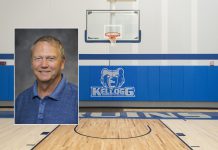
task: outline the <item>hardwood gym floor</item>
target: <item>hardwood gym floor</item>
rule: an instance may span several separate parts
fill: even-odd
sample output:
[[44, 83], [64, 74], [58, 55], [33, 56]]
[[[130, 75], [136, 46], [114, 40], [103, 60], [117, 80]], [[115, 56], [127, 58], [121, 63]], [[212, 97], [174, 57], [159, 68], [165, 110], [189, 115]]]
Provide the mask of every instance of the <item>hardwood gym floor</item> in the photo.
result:
[[[200, 109], [202, 110], [194, 109], [195, 110], [187, 109], [108, 109], [81, 109], [80, 117], [81, 115], [79, 126], [73, 125], [13, 125], [13, 118], [0, 118], [0, 149], [38, 149], [65, 150], [69, 149], [94, 150], [136, 150], [150, 150], [163, 149], [170, 150], [191, 149], [198, 150], [202, 149], [211, 150], [218, 150], [218, 118], [213, 116], [211, 118], [207, 118], [204, 116], [213, 115], [217, 116], [218, 112], [216, 109], [210, 110]], [[154, 115], [159, 115], [159, 117], [173, 117], [171, 118], [142, 118], [139, 114], [143, 112], [146, 117]], [[186, 115], [186, 119], [177, 118], [176, 114]], [[188, 118], [186, 113], [190, 111], [190, 115], [196, 118]], [[112, 117], [106, 113], [115, 112], [113, 117]], [[87, 113], [92, 117], [83, 117]], [[8, 111], [5, 109], [0, 109], [0, 111]], [[197, 117], [201, 115], [203, 119]], [[120, 114], [126, 112], [129, 114]], [[137, 119], [137, 112], [139, 116]], [[98, 117], [100, 113], [102, 116]]]

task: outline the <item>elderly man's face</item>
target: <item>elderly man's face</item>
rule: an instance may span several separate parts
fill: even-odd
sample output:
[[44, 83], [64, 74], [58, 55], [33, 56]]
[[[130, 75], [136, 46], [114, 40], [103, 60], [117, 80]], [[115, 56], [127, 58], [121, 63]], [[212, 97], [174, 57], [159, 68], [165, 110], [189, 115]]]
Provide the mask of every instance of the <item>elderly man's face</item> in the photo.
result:
[[65, 61], [66, 60], [62, 59], [60, 50], [58, 48], [55, 44], [53, 44], [46, 42], [42, 41], [44, 42], [39, 42], [33, 47], [32, 52], [32, 68], [33, 72], [36, 77], [38, 81], [43, 82], [52, 82], [59, 78], [64, 67]]

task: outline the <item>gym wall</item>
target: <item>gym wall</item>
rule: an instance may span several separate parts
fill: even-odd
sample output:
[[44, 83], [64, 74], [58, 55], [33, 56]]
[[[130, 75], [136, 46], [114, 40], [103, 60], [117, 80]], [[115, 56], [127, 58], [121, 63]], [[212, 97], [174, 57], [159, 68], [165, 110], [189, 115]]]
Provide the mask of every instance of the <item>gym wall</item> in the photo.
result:
[[[218, 8], [218, 0], [151, 0], [118, 0], [115, 4], [111, 4], [109, 0], [76, 1], [72, 0], [44, 0], [34, 1], [30, 0], [10, 1], [2, 0], [0, 3], [0, 20], [1, 24], [0, 29], [0, 39], [1, 43], [0, 48], [0, 61], [4, 60], [8, 65], [3, 68], [14, 68], [13, 56], [15, 48], [14, 46], [15, 40], [14, 32], [16, 28], [78, 28], [78, 48], [80, 56], [79, 66], [80, 72], [80, 106], [101, 106], [125, 107], [129, 106], [140, 107], [218, 107], [218, 97], [217, 93], [218, 87], [218, 69], [217, 65], [218, 39]], [[113, 47], [106, 43], [86, 43], [84, 39], [84, 32], [86, 28], [86, 10], [95, 9], [106, 10], [110, 9], [125, 10], [131, 9], [140, 10], [140, 19], [141, 39], [141, 43], [118, 43]], [[116, 70], [121, 67], [124, 71], [125, 84], [124, 82], [120, 88], [131, 87], [135, 88], [135, 97], [102, 96], [98, 97], [91, 95], [91, 87], [103, 87], [101, 80], [101, 72], [105, 67], [110, 71]], [[2, 93], [6, 93], [13, 90], [13, 71], [10, 71], [10, 84], [1, 82], [1, 89], [0, 100], [13, 100], [15, 96], [2, 97]], [[7, 78], [2, 75], [2, 68], [1, 71], [1, 80]], [[8, 57], [5, 58], [5, 54], [13, 54]], [[11, 88], [4, 88], [7, 84]]]

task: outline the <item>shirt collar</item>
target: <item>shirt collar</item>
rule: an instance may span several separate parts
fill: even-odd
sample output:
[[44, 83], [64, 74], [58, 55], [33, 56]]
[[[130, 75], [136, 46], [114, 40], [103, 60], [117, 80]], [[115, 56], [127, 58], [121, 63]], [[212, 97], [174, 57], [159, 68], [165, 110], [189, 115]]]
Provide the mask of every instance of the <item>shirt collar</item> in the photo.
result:
[[[62, 98], [61, 94], [64, 88], [67, 83], [67, 81], [64, 75], [62, 73], [61, 77], [62, 75], [62, 79], [61, 80], [55, 89], [48, 97], [49, 97], [54, 100], [61, 100], [61, 96]], [[37, 87], [37, 83], [38, 85], [37, 81], [35, 81], [33, 87], [33, 98], [35, 97], [39, 97], [38, 94]]]

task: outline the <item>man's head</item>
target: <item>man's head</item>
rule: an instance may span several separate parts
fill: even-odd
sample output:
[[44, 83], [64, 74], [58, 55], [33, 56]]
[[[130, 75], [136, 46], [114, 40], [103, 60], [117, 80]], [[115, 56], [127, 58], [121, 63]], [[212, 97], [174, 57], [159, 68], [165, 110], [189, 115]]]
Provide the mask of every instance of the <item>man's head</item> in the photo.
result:
[[41, 37], [35, 41], [31, 49], [32, 69], [34, 74], [39, 82], [45, 82], [49, 83], [53, 82], [57, 80], [61, 77], [61, 73], [64, 68], [65, 60], [64, 49], [62, 43], [56, 38], [52, 36], [44, 36], [42, 37]]

